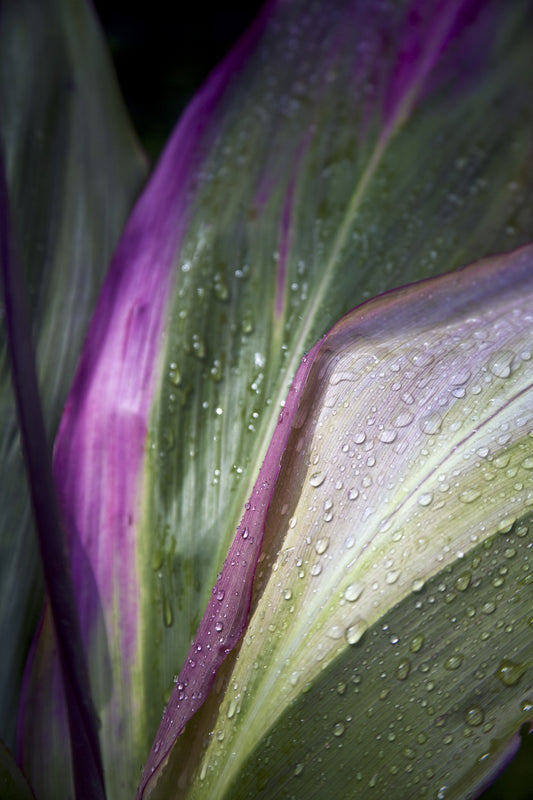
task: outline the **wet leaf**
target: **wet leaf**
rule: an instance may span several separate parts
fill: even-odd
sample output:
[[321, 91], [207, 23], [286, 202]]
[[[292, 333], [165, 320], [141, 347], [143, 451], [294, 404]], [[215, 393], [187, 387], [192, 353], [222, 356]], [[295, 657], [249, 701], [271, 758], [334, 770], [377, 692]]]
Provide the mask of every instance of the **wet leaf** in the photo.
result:
[[[533, 530], [533, 247], [372, 300], [341, 320], [314, 351], [273, 496], [255, 582], [251, 618], [236, 657], [219, 673], [210, 699], [177, 740], [165, 775], [147, 785], [149, 797], [252, 798], [261, 790], [268, 797], [322, 797], [325, 785], [334, 796], [366, 797], [373, 786], [379, 796], [465, 798], [499, 768], [521, 724], [532, 720], [533, 652], [530, 549]], [[174, 734], [189, 718], [186, 700], [197, 684], [187, 661], [156, 741], [159, 772]], [[203, 622], [190, 654], [216, 642], [216, 628], [207, 631]], [[230, 554], [222, 573], [242, 573]], [[267, 460], [280, 451], [274, 439]]]

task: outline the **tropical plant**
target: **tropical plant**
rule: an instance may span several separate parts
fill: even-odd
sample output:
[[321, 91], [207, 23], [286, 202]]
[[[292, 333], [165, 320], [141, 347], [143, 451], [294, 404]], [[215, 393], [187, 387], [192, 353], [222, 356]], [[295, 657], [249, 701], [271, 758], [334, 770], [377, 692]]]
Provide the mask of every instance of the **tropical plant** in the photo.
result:
[[[520, 727], [533, 720], [532, 516], [533, 496], [533, 252], [533, 14], [529, 1], [477, 0], [280, 0], [268, 2], [244, 37], [211, 75], [184, 113], [145, 189], [146, 166], [122, 107], [94, 13], [82, 0], [5, 0], [0, 6], [0, 219], [6, 338], [2, 359], [1, 642], [0, 733], [11, 749], [17, 744], [20, 771], [6, 746], [0, 752], [5, 796], [35, 797], [186, 798], [462, 798], [477, 795], [518, 748]], [[48, 598], [39, 624], [43, 594], [42, 563]], [[47, 438], [55, 437], [52, 475]]]

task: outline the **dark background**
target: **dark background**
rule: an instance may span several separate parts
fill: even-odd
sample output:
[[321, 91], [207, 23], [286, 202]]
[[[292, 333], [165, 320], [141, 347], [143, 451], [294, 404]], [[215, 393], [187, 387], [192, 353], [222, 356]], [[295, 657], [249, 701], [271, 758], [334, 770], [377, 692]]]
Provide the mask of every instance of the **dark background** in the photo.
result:
[[145, 0], [142, 5], [124, 0], [92, 0], [107, 35], [120, 85], [136, 129], [149, 155], [153, 158], [158, 155], [187, 102], [207, 76], [247, 28], [263, 4], [262, 0], [223, 0], [218, 3], [206, 3], [199, 0]]
[[[247, 28], [263, 4], [258, 0], [241, 1], [227, 0], [214, 4], [195, 2], [147, 0], [141, 6], [126, 0], [92, 0], [106, 33], [122, 92], [139, 137], [152, 162], [156, 159], [188, 101], [216, 65]], [[517, 758], [482, 796], [482, 800], [533, 800], [533, 734], [526, 738], [523, 730], [524, 741]]]

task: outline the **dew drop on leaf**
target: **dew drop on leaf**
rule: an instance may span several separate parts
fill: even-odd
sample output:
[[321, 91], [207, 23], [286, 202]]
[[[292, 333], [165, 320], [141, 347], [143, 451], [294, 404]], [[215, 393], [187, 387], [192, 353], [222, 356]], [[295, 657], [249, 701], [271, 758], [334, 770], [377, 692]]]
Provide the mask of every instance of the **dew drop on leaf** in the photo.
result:
[[476, 727], [482, 724], [484, 720], [484, 713], [482, 709], [478, 706], [472, 706], [466, 711], [465, 718], [466, 724], [473, 727]]
[[515, 662], [509, 659], [503, 659], [500, 663], [495, 673], [496, 676], [504, 686], [510, 687], [517, 684], [526, 670], [526, 665]]

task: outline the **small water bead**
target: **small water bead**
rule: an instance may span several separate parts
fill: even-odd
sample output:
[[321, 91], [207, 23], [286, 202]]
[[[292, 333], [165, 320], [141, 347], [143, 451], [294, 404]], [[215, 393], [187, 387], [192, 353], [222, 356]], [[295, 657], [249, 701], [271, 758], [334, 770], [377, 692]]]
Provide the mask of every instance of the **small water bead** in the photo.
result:
[[318, 555], [322, 555], [328, 549], [329, 543], [329, 538], [321, 538], [316, 541], [315, 547], [315, 551]]
[[494, 376], [505, 379], [511, 376], [512, 372], [512, 363], [515, 355], [510, 351], [503, 351], [494, 355], [489, 362], [488, 367], [490, 371]]
[[517, 685], [527, 668], [524, 664], [517, 663], [509, 659], [503, 659], [500, 663], [495, 673], [496, 676], [504, 686], [508, 687]]
[[469, 586], [471, 582], [472, 576], [469, 571], [465, 571], [465, 572], [458, 576], [454, 584], [456, 590], [462, 592], [466, 590]]
[[323, 484], [323, 483], [325, 479], [325, 474], [321, 472], [315, 472], [310, 478], [310, 484], [314, 487], [316, 488]]
[[311, 570], [311, 574], [314, 578], [315, 577], [321, 574], [322, 570], [322, 565], [319, 563], [315, 563], [317, 564], [314, 564]]
[[533, 709], [533, 698], [526, 698], [521, 702], [520, 707], [521, 711], [525, 713], [530, 713]]
[[358, 498], [359, 496], [359, 491], [357, 488], [353, 487], [348, 491], [348, 499], [350, 500], [354, 500]]
[[392, 421], [393, 426], [398, 428], [402, 428], [408, 426], [413, 421], [414, 417], [413, 413], [407, 411], [403, 411], [396, 415]]
[[426, 507], [430, 505], [433, 499], [433, 493], [431, 492], [426, 492], [422, 494], [421, 494], [418, 499], [418, 504], [423, 507]]
[[419, 421], [419, 426], [422, 432], [429, 435], [435, 435], [441, 430], [442, 424], [442, 418], [439, 412], [434, 411], [422, 416]]
[[386, 575], [385, 580], [386, 584], [391, 585], [397, 582], [401, 574], [401, 570], [390, 570]]
[[169, 600], [165, 598], [163, 609], [163, 613], [164, 623], [166, 627], [171, 627], [173, 623], [173, 614], [172, 607]]
[[413, 653], [419, 652], [422, 648], [425, 642], [425, 636], [422, 634], [417, 634], [412, 639], [409, 646], [409, 650]]
[[484, 713], [481, 707], [477, 706], [472, 706], [466, 711], [465, 718], [466, 724], [473, 727], [476, 727], [482, 724], [484, 720]]
[[472, 488], [459, 493], [459, 500], [464, 503], [467, 504], [473, 503], [475, 501], [483, 494], [479, 489]]
[[396, 669], [395, 676], [398, 680], [406, 680], [411, 670], [411, 663], [408, 658], [403, 658], [398, 664]]
[[363, 584], [357, 583], [353, 583], [346, 587], [344, 593], [344, 597], [346, 601], [351, 602], [356, 602], [361, 596], [365, 588]]
[[387, 429], [383, 429], [378, 435], [378, 439], [383, 443], [391, 443], [395, 441], [397, 437], [397, 432], [393, 430]]
[[339, 737], [343, 735], [345, 731], [345, 726], [343, 722], [340, 722], [336, 723], [333, 730], [333, 734], [335, 737]]
[[455, 654], [447, 659], [444, 664], [444, 668], [449, 671], [454, 671], [458, 669], [462, 664], [464, 660], [464, 656], [461, 654]]
[[362, 618], [358, 618], [346, 629], [345, 634], [346, 639], [349, 645], [356, 645], [361, 639], [363, 635], [367, 629], [368, 625], [367, 621]]
[[295, 776], [299, 776], [303, 773], [304, 769], [304, 765], [301, 763], [297, 763], [294, 769], [294, 774]]

